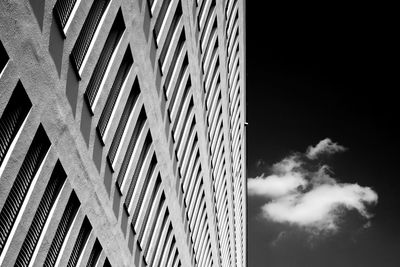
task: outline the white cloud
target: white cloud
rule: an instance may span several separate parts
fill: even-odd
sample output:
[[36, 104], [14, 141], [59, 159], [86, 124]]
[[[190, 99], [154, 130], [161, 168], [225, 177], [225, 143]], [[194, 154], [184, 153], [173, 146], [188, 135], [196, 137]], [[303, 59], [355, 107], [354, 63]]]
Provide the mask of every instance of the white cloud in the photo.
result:
[[337, 152], [341, 152], [346, 150], [346, 148], [333, 142], [328, 138], [321, 140], [315, 147], [311, 146], [309, 146], [307, 150], [306, 155], [309, 159], [316, 159], [319, 155], [324, 154], [332, 154]]
[[272, 170], [273, 170], [273, 174], [266, 177], [262, 176], [248, 179], [248, 194], [251, 196], [260, 196], [268, 198], [275, 198], [286, 195], [291, 192], [296, 191], [298, 187], [305, 187], [307, 183], [299, 169], [301, 163], [294, 157], [289, 157], [273, 165]]
[[316, 187], [305, 193], [297, 192], [293, 194], [289, 194], [266, 204], [262, 207], [263, 215], [267, 218], [276, 222], [293, 224], [319, 231], [337, 231], [337, 223], [343, 209], [350, 210], [357, 210], [361, 215], [367, 219], [371, 216], [367, 211], [366, 204], [372, 204], [377, 202], [378, 196], [370, 187], [362, 187], [356, 184], [335, 184], [331, 185], [325, 184]]
[[318, 171], [314, 172], [311, 176], [311, 182], [313, 185], [330, 184], [335, 184], [336, 182], [336, 181], [333, 177], [332, 178], [328, 172], [331, 172], [331, 170], [329, 166], [327, 165], [323, 165], [319, 167]]
[[293, 172], [297, 170], [301, 167], [302, 163], [296, 155], [292, 155], [292, 156], [285, 158], [281, 161], [277, 163], [275, 163], [272, 167], [272, 171], [275, 173], [281, 173], [285, 174], [289, 172]]
[[250, 178], [248, 181], [248, 194], [251, 196], [260, 196], [268, 198], [275, 198], [283, 196], [296, 191], [298, 187], [304, 187], [308, 182], [300, 175], [296, 173], [289, 173], [283, 176], [273, 175], [266, 177], [260, 176], [262, 177]]
[[335, 143], [333, 143], [328, 139], [324, 139], [315, 147], [310, 147], [305, 155], [298, 154], [285, 158], [272, 166], [270, 175], [253, 178], [248, 178], [248, 192], [250, 196], [260, 196], [266, 198], [266, 203], [261, 207], [263, 217], [270, 221], [298, 226], [314, 233], [331, 232], [337, 231], [339, 222], [343, 217], [347, 210], [354, 210], [367, 220], [372, 218], [367, 209], [369, 205], [376, 204], [378, 200], [378, 194], [368, 187], [363, 187], [357, 184], [340, 183], [332, 176], [333, 174], [328, 165], [319, 166], [317, 171], [309, 171], [309, 164], [316, 164], [312, 162], [305, 163], [301, 158], [309, 158], [310, 152], [313, 156], [323, 153], [332, 153], [335, 151], [343, 151], [345, 148]]

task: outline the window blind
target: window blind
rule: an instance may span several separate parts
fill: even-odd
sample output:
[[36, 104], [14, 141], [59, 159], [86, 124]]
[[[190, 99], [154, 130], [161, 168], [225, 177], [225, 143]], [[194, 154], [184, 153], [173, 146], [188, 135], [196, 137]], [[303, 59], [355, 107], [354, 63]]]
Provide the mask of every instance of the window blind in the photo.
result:
[[154, 32], [155, 38], [157, 41], [157, 38], [160, 32], [161, 27], [165, 18], [166, 13], [169, 6], [171, 2], [171, 0], [164, 0], [163, 2], [162, 0], [162, 5], [160, 10], [154, 27]]
[[50, 212], [54, 204], [65, 181], [67, 176], [60, 162], [61, 161], [57, 161], [49, 181], [47, 185], [42, 198], [33, 219], [30, 227], [20, 250], [17, 258], [14, 266], [28, 266], [37, 244]]
[[153, 176], [154, 171], [157, 164], [157, 160], [155, 155], [154, 153], [148, 170], [144, 181], [143, 186], [140, 193], [139, 199], [134, 211], [132, 218], [132, 225], [135, 225], [139, 214], [140, 207], [142, 206], [145, 194], [149, 186], [150, 180]]
[[56, 19], [60, 25], [62, 29], [64, 28], [66, 24], [74, 6], [76, 2], [76, 0], [58, 0], [55, 5], [53, 11], [53, 13]]
[[[182, 9], [180, 3], [179, 4], [176, 10], [170, 26], [165, 40], [160, 55], [160, 67], [162, 66], [164, 61], [171, 42], [172, 38], [180, 20], [182, 15]], [[181, 35], [179, 38], [178, 47], [180, 46], [179, 43], [182, 43], [181, 46], [185, 40], [184, 31], [182, 31]]]
[[69, 199], [63, 214], [56, 231], [55, 235], [51, 244], [44, 263], [43, 266], [47, 267], [51, 267], [55, 265], [58, 256], [62, 246], [65, 238], [70, 228], [78, 210], [80, 206], [80, 201], [73, 190]]
[[73, 48], [71, 54], [71, 61], [78, 71], [80, 70], [82, 63], [87, 52], [98, 25], [110, 1], [111, 0], [97, 0], [93, 2], [91, 7], [84, 23]]
[[169, 87], [169, 85], [171, 81], [173, 73], [176, 67], [180, 67], [175, 65], [177, 65], [178, 58], [181, 53], [181, 50], [186, 56], [186, 52], [182, 50], [185, 42], [185, 36], [184, 31], [182, 31], [176, 48], [174, 52], [173, 56], [170, 63], [169, 62], [169, 67], [167, 75], [165, 79], [164, 86], [165, 93]]
[[188, 70], [188, 58], [186, 53], [183, 61], [182, 66], [180, 69], [179, 75], [178, 75], [177, 79], [176, 84], [170, 97], [168, 107], [169, 112], [173, 111], [172, 110], [172, 106], [174, 105], [178, 92], [179, 87], [180, 88], [182, 80], [184, 79], [185, 74]]
[[24, 160], [2, 209], [0, 215], [0, 254], [1, 254], [21, 207], [31, 184], [50, 146], [50, 142], [42, 126], [40, 125], [29, 148]]
[[0, 120], [0, 167], [15, 137], [27, 115], [32, 106], [32, 104], [23, 87], [20, 81], [13, 92], [9, 101], [4, 111]]
[[140, 133], [143, 128], [146, 121], [146, 117], [144, 109], [144, 107], [142, 107], [142, 109], [140, 113], [134, 129], [125, 155], [117, 178], [117, 185], [121, 188], [124, 177], [128, 167], [129, 163], [131, 157], [136, 144], [139, 137]]
[[89, 103], [90, 107], [92, 107], [105, 73], [112, 55], [125, 29], [125, 26], [123, 18], [122, 12], [123, 11], [119, 10], [110, 31], [94, 69], [85, 92], [86, 99]]
[[67, 267], [71, 267], [76, 266], [79, 258], [87, 241], [90, 234], [92, 230], [92, 227], [86, 215], [83, 221], [78, 235], [76, 240], [72, 251], [68, 262]]
[[125, 201], [124, 205], [127, 210], [131, 201], [136, 184], [141, 170], [147, 154], [148, 154], [150, 147], [152, 143], [152, 139], [149, 131], [147, 134], [142, 150], [141, 150], [139, 158], [135, 167], [135, 170], [132, 176], [131, 180]]
[[129, 95], [122, 114], [115, 134], [112, 141], [109, 151], [108, 155], [108, 159], [112, 165], [115, 159], [116, 154], [122, 138], [124, 132], [130, 115], [137, 101], [137, 99], [140, 93], [140, 89], [139, 84], [137, 79], [136, 78]]
[[123, 82], [124, 82], [128, 74], [133, 62], [133, 60], [129, 46], [128, 46], [119, 68], [113, 84], [109, 94], [104, 108], [101, 114], [97, 128], [98, 131], [101, 137], [103, 138], [107, 126], [112, 113], [116, 102], [121, 90]]

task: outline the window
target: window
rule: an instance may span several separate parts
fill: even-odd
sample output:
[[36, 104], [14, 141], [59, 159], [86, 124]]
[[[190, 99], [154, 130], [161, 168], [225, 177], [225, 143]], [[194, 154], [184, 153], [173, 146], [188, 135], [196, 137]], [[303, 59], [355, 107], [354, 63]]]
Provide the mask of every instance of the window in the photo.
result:
[[9, 59], [9, 58], [5, 49], [1, 41], [0, 42], [0, 74], [1, 74]]
[[[114, 160], [124, 132], [130, 116], [133, 109], [136, 103], [140, 93], [140, 89], [139, 84], [137, 79], [136, 79], [131, 90], [126, 103], [122, 114], [115, 134], [112, 141], [109, 151], [108, 155], [108, 159], [112, 166], [113, 166]], [[141, 120], [145, 120], [145, 116], [144, 111], [143, 109], [142, 112], [143, 114], [139, 115], [139, 119]]]
[[155, 175], [157, 175], [155, 171], [156, 166], [157, 164], [157, 160], [155, 154], [153, 154], [152, 160], [150, 164], [150, 167], [148, 168], [146, 176], [141, 189], [139, 199], [134, 211], [132, 219], [132, 225], [135, 225], [138, 218], [140, 209], [143, 204], [144, 198], [149, 186], [152, 179], [156, 179]]
[[172, 227], [171, 223], [168, 223], [168, 226], [164, 228], [164, 230], [162, 233], [162, 235], [156, 251], [152, 266], [161, 266], [160, 263], [161, 259], [163, 256], [165, 250], [168, 243], [171, 239], [173, 235], [172, 231]]
[[[79, 72], [85, 56], [87, 52], [98, 25], [110, 1], [111, 0], [97, 0], [93, 2], [86, 19], [83, 25], [76, 42], [72, 50], [71, 57], [71, 63], [75, 66], [77, 71]], [[70, 2], [67, 0], [60, 2], [60, 6], [62, 2]], [[65, 23], [68, 20], [64, 19]], [[62, 13], [67, 13], [66, 11]]]
[[208, 91], [210, 87], [211, 80], [212, 80], [211, 78], [215, 76], [219, 68], [220, 62], [219, 64], [219, 59], [218, 52], [216, 52], [214, 57], [212, 61], [211, 60], [211, 64], [209, 67], [206, 71], [206, 74], [204, 80], [205, 80], [205, 84], [204, 84], [206, 91]]
[[214, 78], [214, 80], [212, 84], [211, 88], [212, 89], [207, 91], [206, 100], [206, 104], [208, 115], [209, 115], [211, 107], [212, 108], [214, 108], [214, 104], [212, 105], [210, 104], [214, 103], [216, 95], [217, 90], [215, 89], [219, 88], [220, 80], [219, 72]]
[[194, 158], [197, 153], [198, 148], [197, 143], [198, 139], [196, 134], [194, 138], [195, 139], [191, 139], [188, 144], [188, 148], [185, 152], [183, 161], [181, 165], [181, 175], [186, 178], [187, 172], [189, 165], [190, 160], [191, 158], [195, 159]]
[[[178, 27], [181, 20], [182, 14], [182, 9], [180, 3], [179, 3], [170, 26], [160, 54], [160, 65], [162, 73], [164, 73], [164, 61], [167, 55], [167, 52], [170, 50], [171, 42], [174, 36], [177, 36], [174, 38], [176, 41], [176, 38], [179, 33], [178, 31], [180, 27]], [[180, 37], [179, 35], [178, 47], [183, 45], [184, 41], [185, 43], [185, 38], [184, 31], [182, 31]], [[157, 44], [159, 44], [159, 40], [157, 40]], [[154, 30], [156, 33], [156, 28]], [[158, 36], [157, 33], [156, 36]]]
[[232, 53], [234, 43], [238, 40], [239, 34], [239, 27], [237, 23], [236, 22], [233, 32], [230, 34], [233, 34], [229, 37], [228, 44], [228, 57], [230, 57]]
[[156, 244], [156, 241], [163, 226], [167, 223], [169, 215], [168, 209], [166, 204], [161, 207], [159, 214], [158, 212], [155, 219], [152, 223], [152, 225], [149, 230], [149, 236], [148, 236], [144, 250], [144, 254], [147, 260], [151, 258], [151, 255], [149, 255], [150, 245], [153, 249]]
[[90, 234], [92, 230], [92, 227], [86, 215], [83, 221], [78, 235], [76, 240], [72, 251], [68, 262], [67, 267], [71, 267], [76, 266], [79, 258], [87, 241]]
[[203, 73], [207, 70], [211, 61], [211, 60], [214, 56], [215, 50], [219, 49], [218, 48], [217, 32], [216, 27], [213, 29], [213, 33], [211, 35], [209, 42], [208, 42], [204, 52], [202, 55], [202, 61]]
[[139, 237], [143, 235], [144, 233], [145, 228], [147, 224], [147, 219], [149, 215], [150, 212], [155, 210], [157, 204], [156, 199], [159, 194], [160, 196], [161, 177], [158, 175], [156, 180], [155, 180], [153, 185], [149, 187], [144, 198], [144, 203], [140, 208], [139, 215], [137, 220], [135, 224], [133, 224], [133, 227], [136, 233], [139, 232]]
[[33, 219], [30, 227], [20, 250], [15, 264], [17, 266], [28, 266], [37, 244], [41, 234], [49, 215], [52, 208], [66, 179], [66, 174], [59, 160], [55, 166], [49, 181], [47, 185], [42, 198]]
[[186, 80], [188, 77], [188, 71], [189, 73], [188, 66], [188, 58], [186, 53], [185, 57], [181, 67], [177, 78], [176, 83], [172, 92], [167, 91], [167, 97], [169, 101], [168, 108], [169, 112], [171, 112], [177, 97], [179, 91], [180, 95], [183, 91], [185, 84], [182, 83], [186, 82]]
[[43, 266], [54, 266], [57, 260], [59, 253], [64, 242], [64, 240], [70, 228], [78, 210], [80, 206], [80, 201], [73, 190], [69, 199], [57, 229], [55, 235], [51, 244]]
[[195, 176], [192, 177], [195, 179], [191, 179], [190, 185], [185, 198], [186, 203], [189, 209], [188, 210], [188, 214], [190, 211], [193, 203], [191, 202], [196, 200], [194, 198], [198, 196], [198, 192], [203, 185], [203, 180], [201, 172], [201, 168], [199, 168], [199, 169]]
[[[155, 38], [157, 41], [158, 36], [160, 33], [161, 27], [164, 22], [165, 17], [168, 8], [171, 3], [171, 0], [164, 0], [163, 2], [162, 0], [162, 5], [158, 15], [157, 20], [154, 27], [154, 32]], [[158, 41], [157, 42], [158, 44]]]
[[174, 236], [172, 234], [171, 236], [167, 243], [165, 248], [164, 248], [160, 266], [169, 266], [171, 265], [167, 265], [168, 260], [170, 257], [170, 256], [174, 250], [174, 249], [176, 246], [176, 241]]
[[200, 38], [200, 46], [202, 53], [204, 53], [210, 45], [211, 40], [215, 37], [216, 39], [217, 37], [217, 25], [216, 14], [213, 9], [213, 11], [205, 28], [202, 30]]
[[184, 152], [187, 148], [187, 144], [189, 141], [189, 139], [193, 139], [196, 134], [196, 132], [195, 128], [196, 122], [194, 116], [194, 112], [192, 108], [187, 114], [187, 117], [185, 121], [186, 122], [184, 127], [183, 129], [185, 130], [181, 130], [176, 141], [176, 151], [178, 161], [182, 161], [182, 156]]
[[96, 237], [96, 240], [94, 244], [88, 260], [87, 267], [95, 267], [100, 256], [102, 249], [102, 247], [100, 243]]
[[144, 109], [144, 107], [142, 107], [142, 109], [137, 121], [130, 140], [127, 150], [125, 155], [119, 172], [118, 175], [117, 181], [118, 189], [121, 190], [122, 185], [124, 178], [125, 175], [129, 165], [130, 160], [137, 142], [139, 138], [139, 136], [143, 129], [146, 121], [146, 117]]
[[185, 178], [185, 179], [183, 182], [183, 190], [185, 194], [185, 195], [186, 205], [187, 203], [187, 199], [190, 192], [187, 191], [192, 189], [194, 182], [195, 184], [196, 178], [198, 173], [201, 172], [199, 151], [198, 151], [195, 161], [194, 166], [191, 171], [191, 175]]
[[107, 99], [106, 103], [99, 120], [97, 128], [102, 140], [104, 141], [104, 134], [105, 132], [116, 102], [120, 92], [123, 84], [131, 68], [133, 61], [131, 53], [129, 46], [128, 46], [119, 68], [113, 84]]
[[34, 137], [19, 171], [8, 196], [0, 213], [0, 255], [5, 245], [8, 237], [11, 231], [31, 184], [49, 149], [51, 144], [42, 126], [40, 125]]
[[154, 266], [166, 266], [166, 262], [169, 250], [171, 246], [171, 243], [175, 242], [175, 238], [173, 233], [172, 232], [172, 226], [169, 231], [166, 239], [166, 241], [163, 247], [161, 247], [161, 253], [159, 261], [160, 264]]
[[103, 267], [112, 267], [108, 259], [109, 258], [106, 258], [104, 263]]
[[121, 10], [119, 10], [106, 41], [100, 55], [92, 74], [85, 92], [85, 98], [93, 112], [93, 106], [95, 102], [96, 97], [105, 73], [112, 55], [125, 29], [125, 26]]
[[55, 5], [53, 11], [53, 13], [57, 21], [63, 30], [67, 23], [67, 22], [72, 11], [77, 0], [58, 0]]
[[186, 93], [186, 98], [182, 103], [181, 107], [178, 113], [179, 118], [174, 120], [173, 123], [172, 131], [174, 136], [174, 140], [177, 141], [180, 134], [185, 124], [186, 126], [188, 122], [189, 123], [190, 123], [189, 118], [194, 106], [193, 99], [192, 95], [188, 93], [187, 95]]
[[198, 24], [198, 28], [201, 29], [204, 23], [204, 22], [206, 11], [209, 7], [211, 3], [211, 0], [203, 0], [199, 8], [198, 17], [199, 17]]
[[151, 137], [150, 132], [148, 132], [137, 162], [135, 166], [135, 170], [132, 176], [127, 194], [125, 201], [124, 206], [128, 213], [129, 215], [129, 209], [132, 198], [141, 170], [146, 158], [152, 155], [149, 153], [152, 142], [152, 138]]
[[166, 205], [165, 202], [165, 196], [161, 188], [157, 188], [160, 190], [154, 196], [152, 205], [153, 204], [150, 209], [146, 216], [144, 224], [141, 226], [141, 230], [139, 231], [138, 240], [141, 248], [143, 249], [145, 248], [147, 243], [150, 241], [149, 237], [153, 231], [154, 226], [156, 222], [157, 218], [162, 212], [162, 211]]
[[28, 113], [32, 106], [32, 104], [23, 87], [21, 83], [22, 82], [18, 82], [4, 111], [0, 120], [0, 166], [1, 166], [12, 143], [14, 139], [21, 127], [28, 114]]
[[183, 62], [186, 56], [186, 52], [184, 48], [185, 36], [184, 38], [184, 33], [182, 30], [181, 36], [179, 39], [177, 46], [170, 62], [169, 63], [169, 67], [167, 75], [165, 79], [164, 87], [164, 91], [168, 97], [170, 94], [171, 88], [173, 88], [170, 83], [171, 83], [171, 80], [174, 81], [179, 84], [179, 81], [173, 76], [176, 76], [179, 71], [182, 67]]
[[175, 102], [170, 111], [170, 116], [173, 123], [173, 130], [178, 122], [178, 121], [179, 120], [175, 119], [181, 115], [181, 111], [186, 100], [190, 94], [191, 84], [191, 80], [188, 76], [187, 83], [183, 84], [180, 87], [178, 96]]

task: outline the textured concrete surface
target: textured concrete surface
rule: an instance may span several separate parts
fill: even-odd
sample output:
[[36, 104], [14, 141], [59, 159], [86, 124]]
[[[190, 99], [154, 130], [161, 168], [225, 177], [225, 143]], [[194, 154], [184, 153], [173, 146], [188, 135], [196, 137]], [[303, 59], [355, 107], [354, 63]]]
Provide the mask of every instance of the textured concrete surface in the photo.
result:
[[[7, 250], [0, 256], [0, 265], [11, 266], [15, 259], [27, 232], [55, 164], [59, 159], [68, 176], [67, 181], [62, 189], [34, 260], [34, 264], [42, 263], [53, 238], [67, 201], [72, 191], [76, 192], [81, 204], [67, 240], [75, 240], [84, 217], [87, 216], [93, 228], [86, 247], [92, 247], [97, 237], [104, 248], [99, 260], [104, 263], [106, 256], [113, 266], [143, 266], [142, 253], [137, 246], [137, 237], [124, 230], [127, 223], [122, 211], [122, 207], [114, 181], [116, 176], [110, 169], [106, 160], [111, 138], [107, 139], [104, 147], [100, 142], [95, 129], [108, 94], [127, 46], [130, 45], [134, 62], [126, 81], [126, 90], [120, 91], [127, 96], [135, 78], [139, 81], [142, 101], [144, 105], [162, 180], [161, 187], [164, 191], [179, 255], [181, 266], [193, 266], [193, 257], [188, 245], [189, 235], [173, 142], [166, 107], [167, 103], [161, 87], [165, 79], [154, 62], [159, 53], [152, 44], [154, 40], [151, 30], [155, 22], [149, 15], [149, 7], [146, 1], [114, 0], [106, 11], [104, 21], [100, 25], [101, 29], [88, 53], [86, 64], [82, 67], [80, 78], [71, 65], [69, 56], [91, 5], [94, 0], [81, 1], [64, 38], [53, 17], [54, 0], [41, 1], [39, 5], [28, 0], [18, 1], [5, 0], [0, 2], [0, 39], [10, 58], [0, 77], [0, 117], [16, 85], [20, 80], [33, 105], [7, 162], [1, 165], [0, 192], [0, 210], [4, 203], [38, 126], [42, 124], [51, 142], [51, 147], [38, 175], [30, 189], [29, 198], [19, 216], [19, 220]], [[217, 229], [211, 175], [210, 153], [205, 112], [203, 81], [200, 58], [195, 1], [182, 1], [184, 27], [191, 79], [201, 164], [204, 177], [206, 211], [210, 228], [212, 258], [215, 266], [220, 266]], [[234, 203], [231, 138], [229, 106], [226, 37], [223, 0], [217, 3], [218, 38], [220, 43], [219, 52], [223, 113], [225, 158], [226, 164], [230, 227], [233, 234], [236, 220], [233, 205], [243, 205], [242, 210], [246, 215], [245, 144], [244, 124], [245, 120], [244, 7], [242, 1], [238, 1], [239, 5], [240, 56], [241, 120], [243, 134], [241, 153], [243, 203]], [[84, 99], [84, 93], [109, 31], [117, 13], [121, 8], [126, 28], [110, 64], [98, 101], [92, 115]], [[61, 266], [67, 264], [74, 242], [66, 242], [60, 261]], [[110, 127], [115, 130], [118, 125], [118, 121], [110, 121]], [[124, 106], [116, 106], [116, 114], [121, 114]], [[90, 251], [85, 250], [82, 259], [87, 259]], [[242, 223], [241, 227], [246, 237], [246, 225]], [[232, 234], [230, 242], [234, 246], [236, 242]], [[247, 242], [242, 239], [244, 250]], [[247, 260], [244, 254], [243, 267]], [[235, 261], [233, 266], [241, 266]]]

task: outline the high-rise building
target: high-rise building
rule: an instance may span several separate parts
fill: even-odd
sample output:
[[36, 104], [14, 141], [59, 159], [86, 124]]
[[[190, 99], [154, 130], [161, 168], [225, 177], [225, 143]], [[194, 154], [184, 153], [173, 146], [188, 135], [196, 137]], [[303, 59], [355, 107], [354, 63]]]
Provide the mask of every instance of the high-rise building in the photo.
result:
[[1, 0], [0, 8], [0, 266], [184, 266], [246, 266], [245, 63], [244, 0]]

